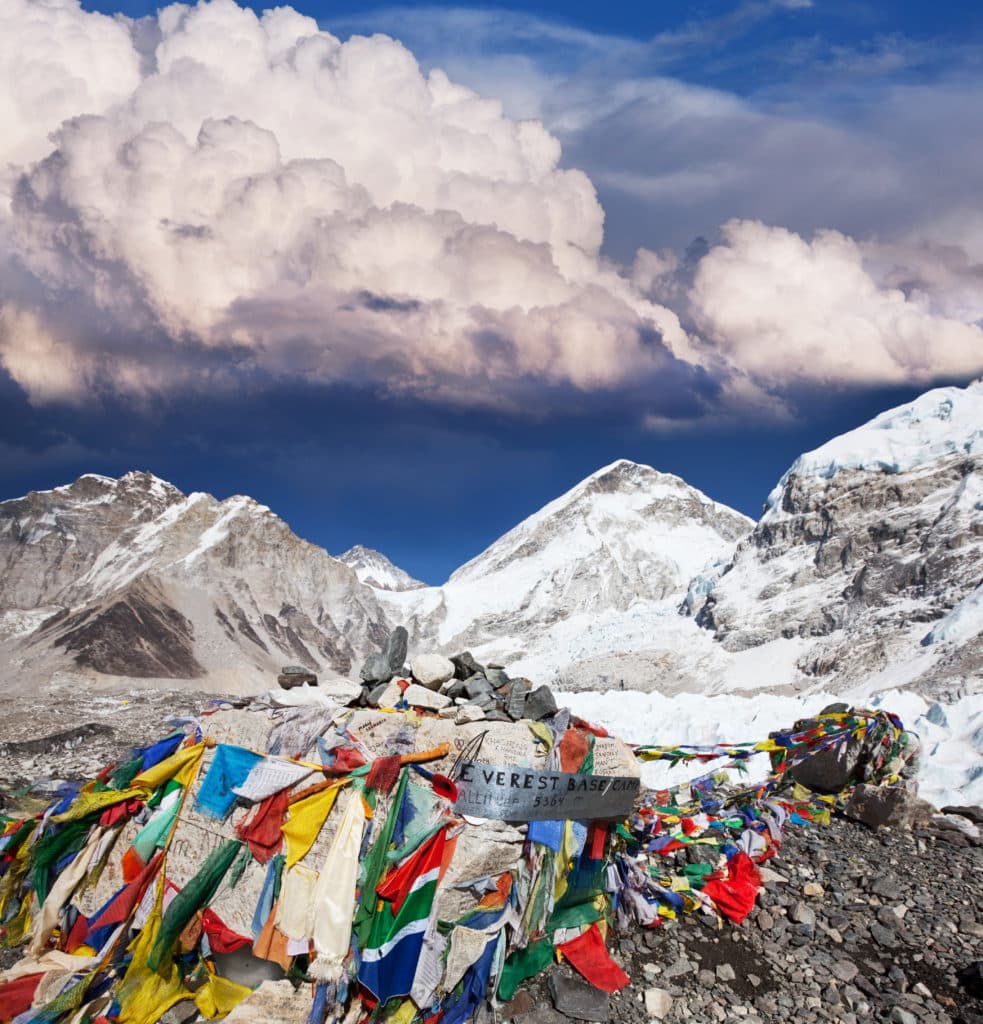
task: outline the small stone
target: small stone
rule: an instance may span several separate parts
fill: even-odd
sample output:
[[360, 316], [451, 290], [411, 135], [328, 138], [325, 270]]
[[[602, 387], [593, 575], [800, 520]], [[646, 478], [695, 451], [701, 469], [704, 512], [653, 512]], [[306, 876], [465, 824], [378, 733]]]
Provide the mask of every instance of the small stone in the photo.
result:
[[464, 704], [456, 709], [455, 724], [460, 725], [480, 721], [486, 718], [485, 712], [483, 709], [472, 704]]
[[737, 978], [733, 966], [728, 963], [721, 963], [716, 968], [716, 976], [720, 981], [729, 982], [733, 981]]
[[414, 679], [423, 686], [431, 690], [439, 690], [440, 686], [454, 677], [454, 664], [447, 658], [441, 655], [433, 654], [422, 654], [413, 659], [410, 666]]
[[885, 948], [892, 949], [897, 947], [899, 942], [893, 929], [887, 928], [877, 922], [870, 923], [870, 933], [874, 940], [879, 945]]
[[932, 993], [925, 984], [921, 982], [917, 982], [912, 988], [912, 992], [913, 992], [923, 997], [928, 999], [932, 998]]
[[802, 891], [804, 896], [815, 898], [825, 896], [825, 891], [823, 886], [815, 882], [808, 882], [803, 887]]
[[509, 684], [511, 679], [503, 669], [497, 666], [489, 665], [485, 671], [485, 676], [492, 685], [494, 689], [499, 689]]
[[650, 988], [645, 991], [645, 1006], [646, 1012], [650, 1017], [660, 1021], [666, 1019], [671, 1010], [673, 1002], [672, 996], [665, 989], [657, 988]]
[[690, 961], [683, 957], [681, 957], [663, 971], [663, 976], [666, 980], [682, 976], [693, 971], [694, 967]]
[[516, 993], [513, 998], [506, 1003], [501, 1008], [501, 1016], [505, 1019], [511, 1020], [523, 1016], [528, 1013], [533, 1009], [534, 1005], [532, 997], [528, 991], [524, 989]]
[[889, 1020], [895, 1024], [919, 1024], [918, 1018], [912, 1013], [898, 1006], [892, 1008]]
[[883, 926], [892, 930], [897, 929], [900, 923], [899, 917], [893, 907], [883, 906], [877, 909], [876, 917], [877, 921]]
[[774, 927], [775, 921], [772, 915], [767, 911], [762, 911], [757, 915], [756, 922], [759, 928], [763, 931], [769, 931]]
[[791, 914], [792, 920], [800, 924], [811, 927], [815, 926], [816, 920], [814, 911], [804, 903], [800, 901], [795, 904]]
[[853, 981], [859, 972], [859, 970], [855, 963], [850, 960], [842, 959], [835, 962], [831, 967], [832, 972], [837, 979], [845, 983], [849, 983]]

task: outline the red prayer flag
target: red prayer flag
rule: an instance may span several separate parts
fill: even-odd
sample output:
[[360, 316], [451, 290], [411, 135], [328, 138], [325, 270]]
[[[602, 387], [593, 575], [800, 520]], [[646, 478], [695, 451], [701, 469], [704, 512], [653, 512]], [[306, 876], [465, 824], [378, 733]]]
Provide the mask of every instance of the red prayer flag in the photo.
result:
[[611, 958], [597, 924], [593, 923], [588, 930], [569, 942], [558, 945], [557, 949], [584, 978], [598, 989], [610, 993], [617, 991], [630, 983], [630, 978]]

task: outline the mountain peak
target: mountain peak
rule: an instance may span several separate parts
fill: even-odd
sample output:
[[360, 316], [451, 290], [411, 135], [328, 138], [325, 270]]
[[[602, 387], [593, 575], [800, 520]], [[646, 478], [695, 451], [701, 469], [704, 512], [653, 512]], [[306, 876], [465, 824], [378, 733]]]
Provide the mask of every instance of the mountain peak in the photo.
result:
[[403, 591], [424, 588], [426, 584], [414, 578], [393, 563], [381, 552], [357, 544], [336, 558], [353, 569], [361, 582], [376, 589], [390, 591]]

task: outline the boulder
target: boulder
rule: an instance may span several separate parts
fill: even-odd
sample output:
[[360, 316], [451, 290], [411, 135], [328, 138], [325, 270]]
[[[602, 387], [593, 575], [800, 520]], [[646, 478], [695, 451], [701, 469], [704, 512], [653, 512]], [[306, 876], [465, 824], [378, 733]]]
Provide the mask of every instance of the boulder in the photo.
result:
[[394, 674], [399, 674], [405, 664], [408, 646], [408, 633], [404, 626], [397, 626], [390, 635], [382, 653]]
[[276, 1021], [280, 1024], [306, 1024], [311, 1007], [309, 988], [301, 987], [296, 990], [290, 980], [263, 981], [257, 989], [234, 1008], [224, 1020], [230, 1024], [267, 1024], [271, 1021]]
[[410, 666], [413, 677], [419, 684], [431, 690], [439, 690], [441, 685], [454, 677], [455, 667], [451, 660], [441, 655], [435, 654], [422, 654], [413, 659]]
[[421, 708], [433, 711], [438, 711], [449, 706], [452, 702], [450, 698], [442, 694], [417, 683], [412, 683], [402, 695], [406, 702], [412, 707]]
[[802, 785], [815, 792], [825, 794], [835, 794], [840, 792], [848, 785], [858, 766], [864, 745], [855, 739], [846, 739], [839, 742], [806, 758], [790, 769], [791, 776]]
[[929, 826], [935, 809], [929, 802], [918, 797], [902, 786], [882, 786], [860, 785], [853, 791], [844, 808], [844, 813], [849, 817], [862, 822], [872, 828], [889, 827], [908, 829]]
[[544, 684], [524, 695], [524, 717], [537, 721], [556, 713], [557, 709], [556, 701], [549, 687]]
[[278, 683], [281, 688], [286, 690], [305, 685], [317, 686], [318, 682], [318, 676], [308, 669], [301, 666], [291, 665], [284, 666], [277, 678]]
[[957, 815], [967, 819], [977, 825], [983, 826], [983, 807], [976, 805], [965, 805], [961, 806], [953, 805], [948, 805], [941, 808], [942, 813], [948, 815]]
[[393, 678], [394, 672], [390, 665], [388, 658], [382, 652], [368, 656], [362, 666], [359, 677], [366, 683], [386, 683]]
[[455, 671], [454, 674], [456, 679], [460, 680], [464, 680], [475, 674], [484, 674], [484, 667], [476, 661], [470, 651], [465, 651], [460, 654], [452, 656], [450, 659], [454, 666]]

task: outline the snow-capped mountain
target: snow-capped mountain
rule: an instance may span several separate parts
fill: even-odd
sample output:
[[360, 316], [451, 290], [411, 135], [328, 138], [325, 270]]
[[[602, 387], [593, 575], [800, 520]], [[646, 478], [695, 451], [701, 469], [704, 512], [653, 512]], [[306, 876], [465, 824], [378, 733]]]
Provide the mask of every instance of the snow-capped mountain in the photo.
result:
[[380, 590], [395, 591], [403, 591], [424, 588], [426, 584], [413, 578], [406, 572], [394, 564], [382, 553], [359, 544], [354, 546], [336, 558], [352, 568], [361, 582]]
[[478, 659], [568, 690], [632, 689], [675, 693], [838, 692], [847, 696], [900, 685], [941, 700], [983, 690], [983, 381], [966, 388], [938, 388], [798, 458], [774, 488], [757, 525], [670, 475], [624, 460], [606, 466], [522, 522], [435, 588], [420, 584], [377, 552], [356, 546], [338, 559], [296, 537], [273, 512], [249, 498], [187, 494], [145, 472], [115, 480], [87, 474], [72, 484], [0, 504], [0, 683], [38, 686], [54, 678], [118, 685], [121, 679], [194, 680], [201, 689], [256, 691], [287, 661], [354, 677], [360, 660], [398, 623], [409, 627], [411, 651], [473, 652]]
[[964, 389], [952, 387], [933, 390], [798, 458], [770, 494], [762, 518], [710, 590], [698, 619], [730, 652], [764, 649], [780, 641], [795, 652], [795, 668], [806, 680], [830, 689], [859, 682], [909, 685], [930, 696], [948, 696], [979, 688], [983, 649], [983, 380]]
[[269, 684], [270, 675], [286, 662], [297, 662], [317, 671], [349, 673], [353, 664], [387, 629], [372, 589], [360, 583], [352, 569], [295, 536], [269, 509], [242, 495], [220, 502], [205, 493], [187, 494], [148, 473], [129, 473], [118, 480], [89, 474], [69, 485], [0, 504], [0, 652], [15, 670], [6, 674], [7, 683], [42, 680], [69, 666], [91, 677], [200, 680], [201, 687], [230, 691], [253, 691]]
[[475, 558], [456, 571], [444, 586], [400, 594], [379, 594], [394, 618], [405, 620], [416, 643], [430, 643], [448, 652], [468, 648], [483, 659], [500, 662], [534, 677], [552, 677], [570, 663], [599, 654], [610, 655], [638, 648], [642, 636], [652, 636], [655, 620], [667, 620], [671, 632], [679, 628], [677, 608], [693, 576], [728, 558], [736, 541], [747, 534], [754, 524], [746, 516], [715, 502], [677, 477], [622, 459], [599, 470], [519, 524]]

